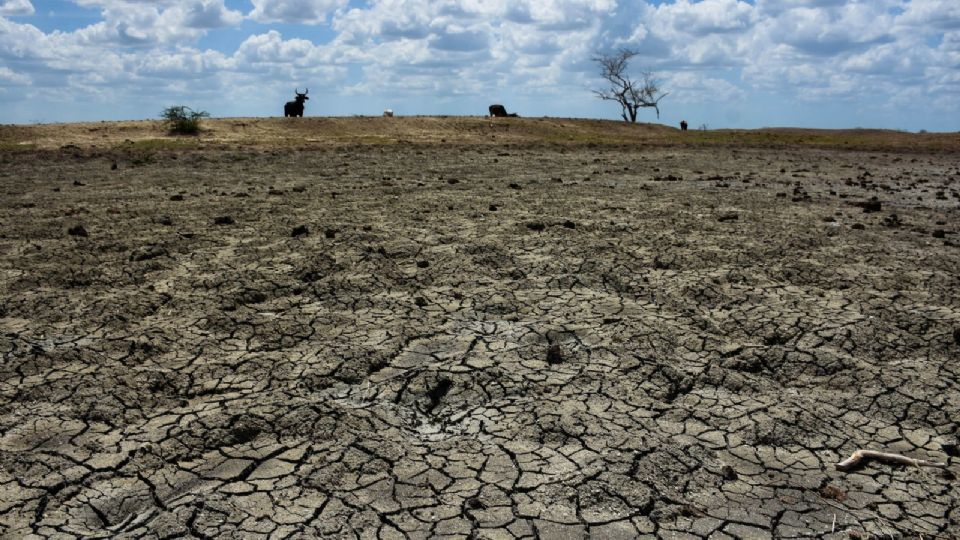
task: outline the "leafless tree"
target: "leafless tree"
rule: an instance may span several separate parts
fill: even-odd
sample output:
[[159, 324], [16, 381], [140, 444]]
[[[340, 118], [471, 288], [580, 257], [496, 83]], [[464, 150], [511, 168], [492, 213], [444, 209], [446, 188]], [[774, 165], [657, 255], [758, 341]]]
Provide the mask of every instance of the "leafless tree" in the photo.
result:
[[622, 116], [625, 121], [635, 123], [639, 109], [651, 107], [656, 110], [657, 118], [659, 118], [659, 101], [668, 94], [661, 92], [655, 74], [650, 71], [642, 72], [639, 80], [633, 80], [627, 73], [630, 60], [640, 53], [635, 50], [623, 48], [614, 53], [608, 54], [599, 54], [591, 59], [600, 66], [602, 76], [610, 85], [608, 89], [593, 91], [600, 99], [618, 102], [622, 108]]

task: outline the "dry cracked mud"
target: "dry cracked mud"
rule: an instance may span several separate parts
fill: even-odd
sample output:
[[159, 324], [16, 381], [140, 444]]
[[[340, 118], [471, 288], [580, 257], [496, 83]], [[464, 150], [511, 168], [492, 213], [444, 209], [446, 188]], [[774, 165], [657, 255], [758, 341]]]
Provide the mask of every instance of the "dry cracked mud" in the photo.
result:
[[[77, 149], [0, 154], [0, 529], [4, 537], [639, 538], [950, 538], [960, 535], [960, 423], [960, 154], [794, 149], [394, 145], [303, 150], [237, 149], [110, 155]], [[872, 462], [845, 473], [834, 466], [859, 448], [948, 463], [941, 469]]]

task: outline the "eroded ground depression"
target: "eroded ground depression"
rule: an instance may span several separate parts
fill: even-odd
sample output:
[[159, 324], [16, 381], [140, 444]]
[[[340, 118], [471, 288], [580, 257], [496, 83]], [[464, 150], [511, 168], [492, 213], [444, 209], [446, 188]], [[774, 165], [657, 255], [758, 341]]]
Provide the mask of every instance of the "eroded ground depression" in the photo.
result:
[[[0, 176], [0, 331], [0, 531], [6, 536], [425, 538], [574, 538], [953, 537], [960, 534], [958, 441], [960, 324], [957, 155], [815, 149], [540, 147], [394, 145], [296, 150], [232, 150], [107, 154], [81, 149], [6, 154]], [[912, 467], [873, 461], [844, 473], [834, 465], [860, 448], [947, 463], [947, 468]]]

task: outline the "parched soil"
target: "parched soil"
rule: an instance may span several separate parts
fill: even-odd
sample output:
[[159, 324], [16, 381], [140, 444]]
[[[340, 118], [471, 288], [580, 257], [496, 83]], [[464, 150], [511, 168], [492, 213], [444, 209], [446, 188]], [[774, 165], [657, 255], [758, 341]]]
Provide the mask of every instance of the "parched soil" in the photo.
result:
[[[960, 154], [799, 147], [408, 144], [127, 151], [86, 146], [0, 153], [0, 530], [4, 537], [598, 538], [953, 538], [960, 532]], [[944, 469], [868, 461], [847, 472], [834, 466], [860, 448], [946, 463]]]

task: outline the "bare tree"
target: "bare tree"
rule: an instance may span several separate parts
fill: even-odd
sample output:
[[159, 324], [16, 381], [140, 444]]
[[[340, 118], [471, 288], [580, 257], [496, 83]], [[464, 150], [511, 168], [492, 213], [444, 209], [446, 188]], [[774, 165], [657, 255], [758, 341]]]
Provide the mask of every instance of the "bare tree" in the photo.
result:
[[599, 54], [591, 59], [601, 67], [601, 75], [611, 86], [605, 90], [593, 90], [600, 99], [618, 102], [622, 108], [622, 116], [625, 121], [635, 123], [639, 108], [653, 107], [659, 119], [659, 101], [668, 94], [661, 91], [654, 73], [650, 71], [641, 72], [640, 80], [634, 81], [627, 73], [628, 65], [630, 60], [640, 53], [635, 50], [623, 48], [611, 54]]

